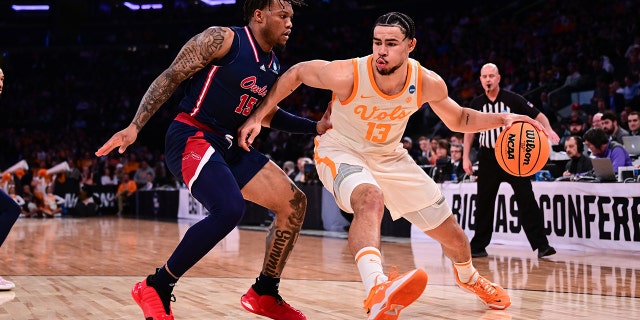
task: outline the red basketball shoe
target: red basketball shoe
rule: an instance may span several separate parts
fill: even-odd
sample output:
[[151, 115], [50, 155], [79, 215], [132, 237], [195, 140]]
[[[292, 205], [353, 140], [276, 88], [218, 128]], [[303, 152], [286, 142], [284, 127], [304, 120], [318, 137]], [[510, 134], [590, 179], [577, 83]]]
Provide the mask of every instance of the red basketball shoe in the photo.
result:
[[167, 296], [163, 299], [155, 288], [149, 284], [150, 275], [146, 279], [135, 284], [131, 293], [133, 298], [142, 310], [146, 320], [175, 320], [170, 307], [170, 302], [175, 301], [175, 298], [172, 294]]
[[241, 304], [247, 311], [273, 319], [282, 320], [307, 320], [306, 316], [300, 311], [294, 308], [283, 300], [279, 295], [275, 296], [267, 295], [259, 295], [251, 288], [241, 298]]

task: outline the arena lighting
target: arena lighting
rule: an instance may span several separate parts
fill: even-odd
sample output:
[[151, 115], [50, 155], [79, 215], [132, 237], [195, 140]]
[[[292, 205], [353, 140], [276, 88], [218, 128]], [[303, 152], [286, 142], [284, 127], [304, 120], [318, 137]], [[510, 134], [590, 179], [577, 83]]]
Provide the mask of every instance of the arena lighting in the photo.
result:
[[225, 4], [234, 4], [237, 2], [234, 0], [200, 0], [205, 4], [211, 6], [215, 6]]
[[10, 7], [15, 11], [48, 11], [49, 9], [49, 5], [15, 5], [15, 4]]
[[126, 1], [122, 4], [131, 10], [141, 10], [158, 9], [162, 9], [163, 5], [158, 3], [156, 4], [136, 4]]

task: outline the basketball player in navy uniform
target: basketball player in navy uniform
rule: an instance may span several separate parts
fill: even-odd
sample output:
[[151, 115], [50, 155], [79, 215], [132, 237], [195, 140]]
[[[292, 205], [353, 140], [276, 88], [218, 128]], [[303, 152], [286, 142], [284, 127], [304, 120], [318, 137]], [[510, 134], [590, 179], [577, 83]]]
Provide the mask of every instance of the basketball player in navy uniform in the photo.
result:
[[[181, 111], [170, 125], [166, 137], [166, 159], [168, 167], [175, 176], [186, 184], [191, 193], [211, 214], [192, 226], [164, 265], [133, 287], [132, 294], [147, 319], [173, 319], [170, 303], [175, 282], [239, 224], [245, 211], [245, 199], [275, 212], [276, 216], [267, 236], [267, 247], [262, 270], [255, 283], [241, 299], [241, 305], [248, 311], [274, 319], [306, 319], [303, 313], [284, 302], [278, 292], [278, 286], [284, 266], [299, 235], [306, 209], [306, 197], [276, 164], [253, 148], [249, 153], [239, 148], [235, 137], [238, 128], [247, 118], [268, 92], [281, 72], [280, 65], [272, 48], [284, 46], [290, 35], [292, 27], [293, 5], [305, 5], [303, 0], [247, 0], [244, 4], [244, 16], [248, 23], [245, 27], [210, 27], [192, 38], [184, 45], [171, 65], [150, 86], [143, 98], [134, 119], [128, 127], [117, 133], [95, 153], [102, 157], [118, 146], [120, 154], [133, 143], [141, 129], [183, 81], [190, 79], [184, 97], [180, 103]], [[319, 123], [279, 110], [270, 120], [270, 127], [288, 132], [322, 134], [330, 127], [328, 111]]]
[[[0, 247], [8, 235], [12, 227], [15, 223], [19, 216], [21, 211], [20, 207], [4, 190], [0, 190]], [[15, 284], [0, 277], [0, 291], [10, 290], [15, 287]], [[4, 81], [4, 72], [0, 68], [0, 95], [2, 94]]]
[[[481, 132], [479, 138], [480, 148], [478, 153], [477, 194], [475, 217], [475, 233], [470, 243], [473, 258], [489, 256], [486, 249], [491, 240], [495, 213], [495, 201], [501, 182], [508, 182], [513, 189], [517, 205], [518, 219], [533, 250], [538, 250], [538, 257], [542, 258], [556, 253], [555, 249], [550, 246], [544, 229], [543, 213], [537, 204], [529, 177], [518, 177], [505, 172], [499, 165], [495, 156], [494, 149], [497, 137], [504, 128], [499, 128]], [[552, 143], [557, 143], [559, 139], [558, 135], [552, 130], [548, 118], [523, 97], [507, 90], [503, 90], [499, 87], [500, 75], [497, 66], [492, 63], [487, 63], [481, 69], [480, 80], [485, 93], [473, 99], [468, 107], [482, 112], [493, 113], [509, 112], [526, 115], [542, 123], [548, 133]], [[469, 157], [475, 134], [465, 132], [463, 154], [463, 168], [468, 175], [473, 174], [472, 164]]]

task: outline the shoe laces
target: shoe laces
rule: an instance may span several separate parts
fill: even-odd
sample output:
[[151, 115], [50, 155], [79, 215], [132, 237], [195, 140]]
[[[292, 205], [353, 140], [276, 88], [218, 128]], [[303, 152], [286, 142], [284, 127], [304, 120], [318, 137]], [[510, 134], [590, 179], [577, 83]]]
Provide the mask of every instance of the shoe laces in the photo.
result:
[[[389, 268], [388, 276], [387, 277], [387, 281], [392, 281], [397, 278], [398, 278], [399, 274], [398, 267], [394, 265]], [[366, 310], [367, 316], [371, 311], [368, 306], [369, 305], [369, 301], [375, 296], [375, 290], [371, 289], [368, 296], [367, 297], [364, 301], [364, 309]], [[380, 283], [378, 283], [378, 279], [380, 276], [379, 274], [376, 278], [376, 284], [374, 288], [378, 285], [380, 285]]]
[[495, 295], [497, 291], [495, 287], [490, 281], [485, 278], [481, 276], [480, 275], [473, 286], [475, 287], [479, 287], [485, 292], [490, 295]]

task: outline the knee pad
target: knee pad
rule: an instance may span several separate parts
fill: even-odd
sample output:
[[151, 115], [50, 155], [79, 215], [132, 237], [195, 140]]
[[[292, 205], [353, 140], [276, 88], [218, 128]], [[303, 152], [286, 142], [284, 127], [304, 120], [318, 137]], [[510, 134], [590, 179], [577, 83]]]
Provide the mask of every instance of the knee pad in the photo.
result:
[[352, 165], [341, 163], [338, 168], [338, 172], [334, 181], [333, 193], [340, 208], [347, 212], [353, 213], [353, 210], [351, 206], [350, 199], [353, 190], [358, 186], [365, 183], [374, 185], [379, 187], [379, 185], [368, 170], [362, 166]]
[[416, 211], [405, 214], [403, 217], [422, 231], [428, 231], [434, 229], [443, 223], [452, 213], [452, 212], [443, 195], [437, 202], [430, 206]]

